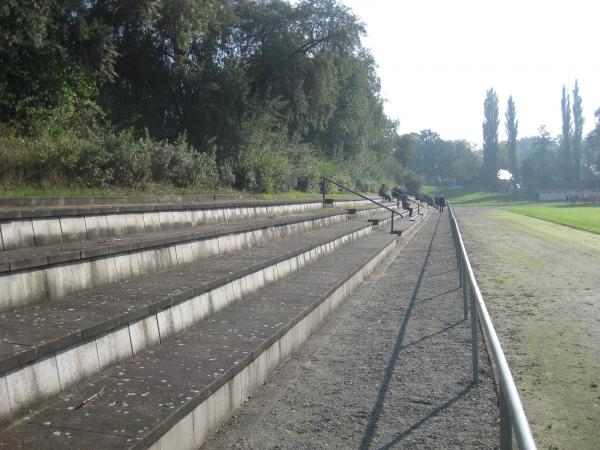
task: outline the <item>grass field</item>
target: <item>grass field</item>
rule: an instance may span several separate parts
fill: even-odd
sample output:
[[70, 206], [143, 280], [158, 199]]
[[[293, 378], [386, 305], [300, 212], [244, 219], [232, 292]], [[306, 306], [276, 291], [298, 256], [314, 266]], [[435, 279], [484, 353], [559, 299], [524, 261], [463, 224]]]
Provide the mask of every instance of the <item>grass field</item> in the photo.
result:
[[600, 234], [600, 205], [581, 205], [559, 204], [543, 204], [533, 204], [514, 206], [509, 209], [509, 211], [531, 217], [555, 223], [590, 232]]
[[441, 195], [454, 206], [505, 206], [517, 204], [525, 204], [536, 200], [535, 196], [519, 193], [520, 194], [482, 191], [475, 187], [450, 187], [424, 186], [423, 191], [428, 194], [434, 196]]

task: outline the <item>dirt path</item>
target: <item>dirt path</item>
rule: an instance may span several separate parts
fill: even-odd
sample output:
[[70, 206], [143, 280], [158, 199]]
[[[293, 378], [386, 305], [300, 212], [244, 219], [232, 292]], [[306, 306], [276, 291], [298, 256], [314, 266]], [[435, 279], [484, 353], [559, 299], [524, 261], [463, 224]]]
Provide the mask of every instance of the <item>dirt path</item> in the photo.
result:
[[462, 296], [458, 284], [455, 260], [447, 215], [434, 214], [402, 251], [398, 248], [338, 310], [334, 317], [316, 332], [302, 349], [283, 365], [253, 396], [205, 448], [285, 449], [308, 448], [420, 448], [497, 448], [498, 440], [496, 398], [489, 364], [485, 352], [481, 352], [481, 383], [476, 388], [471, 385], [470, 331], [462, 316]]
[[456, 212], [471, 260], [519, 390], [538, 445], [540, 449], [599, 449], [600, 443], [600, 236], [512, 213], [507, 210], [492, 208], [457, 208]]

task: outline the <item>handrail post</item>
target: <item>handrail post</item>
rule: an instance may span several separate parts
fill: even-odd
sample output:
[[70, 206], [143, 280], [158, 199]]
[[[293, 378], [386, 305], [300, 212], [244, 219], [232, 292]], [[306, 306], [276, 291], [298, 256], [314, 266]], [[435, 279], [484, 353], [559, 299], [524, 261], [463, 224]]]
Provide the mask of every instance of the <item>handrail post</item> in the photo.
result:
[[473, 380], [473, 384], [478, 384], [479, 380], [479, 361], [478, 350], [477, 314], [477, 310], [476, 303], [473, 292], [471, 290], [471, 328], [472, 350], [472, 358]]
[[500, 450], [512, 450], [513, 446], [512, 431], [512, 427], [504, 390], [501, 382], [500, 381], [498, 392], [498, 396], [500, 419]]
[[462, 261], [462, 278], [461, 283], [462, 281], [463, 301], [463, 310], [465, 322], [467, 320], [468, 316], [468, 295], [467, 282], [466, 265], [464, 259]]
[[324, 177], [322, 176], [321, 175], [320, 189], [321, 187], [322, 197], [322, 201], [323, 209], [325, 206], [325, 184], [326, 182]]

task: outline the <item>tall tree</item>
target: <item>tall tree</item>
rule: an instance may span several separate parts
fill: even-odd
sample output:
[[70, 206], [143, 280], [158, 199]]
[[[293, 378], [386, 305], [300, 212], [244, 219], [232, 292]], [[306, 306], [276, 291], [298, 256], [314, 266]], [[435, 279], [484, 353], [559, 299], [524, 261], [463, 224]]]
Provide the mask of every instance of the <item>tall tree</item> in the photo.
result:
[[561, 102], [562, 122], [561, 151], [562, 158], [561, 161], [561, 174], [564, 181], [571, 180], [573, 171], [572, 169], [573, 165], [573, 161], [571, 151], [572, 127], [571, 115], [570, 96], [565, 85], [563, 85]]
[[600, 170], [600, 107], [595, 113], [595, 118], [596, 122], [595, 127], [586, 137], [586, 173], [591, 176], [592, 173], [598, 173]]
[[584, 119], [582, 115], [582, 99], [579, 93], [579, 89], [578, 80], [575, 80], [575, 84], [573, 92], [573, 120], [574, 124], [573, 143], [573, 156], [572, 160], [573, 164], [573, 176], [575, 180], [579, 180], [581, 176], [582, 158], [582, 139]]
[[516, 187], [518, 176], [517, 147], [518, 125], [518, 121], [516, 117], [516, 106], [511, 95], [508, 100], [507, 109], [505, 116], [506, 121], [505, 126], [507, 135], [508, 153], [509, 169], [513, 176], [513, 182]]
[[484, 103], [484, 121], [482, 125], [483, 131], [483, 180], [493, 185], [496, 183], [497, 176], [498, 154], [498, 130], [499, 124], [498, 97], [494, 89], [490, 88], [486, 93], [486, 97]]

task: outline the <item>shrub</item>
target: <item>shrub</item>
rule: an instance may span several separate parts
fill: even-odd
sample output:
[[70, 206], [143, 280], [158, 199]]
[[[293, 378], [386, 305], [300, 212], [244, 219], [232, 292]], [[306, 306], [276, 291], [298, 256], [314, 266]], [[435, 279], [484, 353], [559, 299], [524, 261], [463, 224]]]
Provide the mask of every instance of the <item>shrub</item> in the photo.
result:
[[218, 172], [215, 149], [207, 153], [199, 153], [189, 145], [185, 133], [173, 144], [166, 142], [152, 141], [147, 135], [144, 139], [146, 144], [151, 150], [152, 179], [157, 182], [164, 181], [172, 183], [175, 187], [186, 187], [215, 186], [218, 182]]

